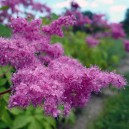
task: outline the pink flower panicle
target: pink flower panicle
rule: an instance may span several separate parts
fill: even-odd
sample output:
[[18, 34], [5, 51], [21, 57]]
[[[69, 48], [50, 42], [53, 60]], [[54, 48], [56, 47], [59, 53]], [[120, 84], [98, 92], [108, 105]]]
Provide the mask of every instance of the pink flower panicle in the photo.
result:
[[74, 25], [75, 24], [75, 20], [76, 20], [74, 16], [70, 15], [72, 16], [64, 16], [66, 17], [63, 16], [61, 17], [57, 20], [53, 21], [50, 25], [45, 26], [44, 25], [42, 29], [44, 33], [45, 32], [46, 34], [53, 35], [54, 34], [59, 36], [62, 37], [63, 35], [62, 26], [67, 26]]
[[[58, 43], [52, 45], [50, 41], [50, 36], [55, 34], [61, 36], [62, 36], [62, 31], [61, 29], [62, 25], [68, 25], [73, 24], [72, 19], [74, 18], [67, 17], [62, 17], [48, 25], [49, 31], [47, 31], [46, 26], [42, 26], [41, 21], [39, 20], [33, 20], [29, 22], [25, 19], [16, 18], [18, 19], [12, 19], [12, 23], [10, 24], [13, 30], [12, 38], [0, 38], [0, 64], [5, 65], [10, 64], [15, 67], [16, 71], [12, 77], [12, 85], [11, 87], [12, 91], [9, 102], [9, 108], [16, 107], [16, 106], [25, 108], [31, 104], [35, 107], [39, 106], [43, 108], [47, 114], [51, 115], [56, 118], [59, 115], [67, 115], [70, 111], [72, 107], [83, 106], [87, 103], [89, 99], [92, 92], [98, 92], [102, 89], [100, 88], [107, 87], [110, 83], [118, 88], [122, 87], [127, 83], [122, 76], [112, 72], [111, 73], [102, 71], [96, 67], [86, 68], [78, 61], [69, 57], [65, 56], [64, 55], [62, 46]], [[56, 27], [61, 33], [60, 35], [55, 29]], [[59, 107], [61, 106], [65, 107], [61, 110]]]
[[27, 19], [21, 18], [13, 18], [12, 17], [10, 26], [13, 30], [13, 36], [15, 37], [19, 35], [27, 39], [28, 40], [37, 40], [41, 39], [42, 36], [40, 27], [42, 24], [42, 20], [39, 19], [28, 22]]

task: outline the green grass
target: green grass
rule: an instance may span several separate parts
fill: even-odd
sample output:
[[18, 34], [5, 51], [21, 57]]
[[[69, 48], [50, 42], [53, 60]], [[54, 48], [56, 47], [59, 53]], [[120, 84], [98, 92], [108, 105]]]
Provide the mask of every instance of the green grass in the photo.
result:
[[[129, 129], [129, 87], [126, 87], [125, 91], [124, 89], [119, 92], [116, 96], [112, 97], [111, 97], [107, 100], [105, 102], [104, 109], [101, 113], [98, 119], [98, 120], [95, 121], [94, 124], [93, 124], [88, 128], [91, 129]], [[126, 76], [128, 83], [129, 81], [129, 73], [128, 73], [124, 76]]]

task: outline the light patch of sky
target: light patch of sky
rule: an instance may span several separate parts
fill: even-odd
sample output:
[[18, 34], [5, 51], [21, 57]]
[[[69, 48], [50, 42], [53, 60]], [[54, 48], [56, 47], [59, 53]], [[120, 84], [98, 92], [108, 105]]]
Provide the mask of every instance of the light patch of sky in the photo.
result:
[[[109, 21], [114, 22], [119, 22], [123, 20], [125, 16], [126, 9], [129, 8], [129, 1], [127, 0], [75, 0], [73, 1], [79, 2], [77, 3], [81, 6], [82, 10], [82, 11], [86, 11], [89, 10], [96, 13], [102, 13], [106, 14], [109, 20]], [[64, 10], [64, 8], [69, 8], [69, 4], [72, 0], [36, 0], [41, 2], [44, 3], [45, 3], [52, 8], [52, 11], [58, 14], [61, 14]]]

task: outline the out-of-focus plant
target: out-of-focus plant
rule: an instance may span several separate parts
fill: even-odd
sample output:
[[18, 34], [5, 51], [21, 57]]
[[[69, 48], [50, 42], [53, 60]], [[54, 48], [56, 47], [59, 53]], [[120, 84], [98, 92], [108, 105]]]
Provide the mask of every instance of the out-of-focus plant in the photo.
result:
[[116, 39], [122, 39], [126, 37], [124, 36], [126, 36], [122, 26], [122, 24], [118, 23], [109, 23], [107, 19], [106, 19], [104, 14], [98, 14], [84, 15], [86, 14], [81, 12], [79, 4], [74, 2], [71, 2], [71, 8], [66, 10], [65, 14], [63, 15], [74, 15], [77, 19], [77, 21], [74, 27], [75, 28], [74, 31], [83, 31], [89, 34], [89, 35], [86, 36], [86, 41], [85, 39], [86, 43], [90, 46], [88, 47], [94, 47], [100, 43], [101, 43], [101, 39], [108, 37], [110, 37]]
[[36, 2], [33, 0], [1, 0], [0, 3], [0, 23], [6, 21], [6, 22], [10, 20], [12, 16], [16, 15], [17, 16], [28, 16], [28, 15], [32, 17], [35, 17], [35, 12], [42, 13], [44, 13], [40, 16], [43, 16], [43, 14], [48, 17], [50, 17], [51, 11], [51, 9], [47, 6], [46, 5], [41, 3], [42, 2]]
[[84, 65], [88, 67], [92, 65], [96, 65], [102, 68], [103, 69], [107, 69], [111, 70], [116, 68], [115, 67], [120, 63], [120, 61], [125, 55], [124, 47], [122, 42], [120, 41], [122, 40], [116, 40], [109, 38], [103, 38], [101, 41], [102, 43], [93, 48], [91, 48], [86, 44], [84, 39], [85, 39], [86, 34], [83, 32], [78, 31], [77, 33], [69, 32], [66, 30], [65, 34], [65, 38], [63, 38], [53, 37], [52, 41], [55, 42], [60, 41], [64, 47], [65, 51], [66, 54], [75, 58], [76, 58], [81, 61]]

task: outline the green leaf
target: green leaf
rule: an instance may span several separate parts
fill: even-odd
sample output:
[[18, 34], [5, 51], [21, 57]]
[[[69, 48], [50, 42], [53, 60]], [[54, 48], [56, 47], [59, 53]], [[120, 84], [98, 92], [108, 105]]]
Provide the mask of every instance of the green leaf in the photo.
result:
[[[3, 97], [4, 101], [5, 99], [6, 105], [7, 106], [10, 94], [4, 94]], [[8, 110], [8, 107], [7, 108]]]
[[3, 123], [5, 122], [0, 121], [0, 129], [4, 129], [8, 127], [7, 124]]
[[3, 122], [4, 121], [9, 127], [11, 127], [13, 122], [11, 117], [8, 111], [6, 110], [5, 109], [1, 118]]
[[11, 79], [12, 73], [10, 72], [6, 73], [5, 75], [7, 79], [9, 84], [11, 85], [12, 83], [11, 84]]
[[[11, 73], [11, 67], [10, 66], [5, 66], [0, 68], [0, 75], [3, 75], [4, 74], [6, 76], [6, 81], [8, 81], [11, 86], [11, 76], [12, 76], [12, 73]], [[6, 83], [4, 80], [2, 83]], [[2, 79], [0, 79], [2, 81]], [[1, 82], [0, 83], [1, 83]], [[2, 84], [1, 85], [2, 85]]]
[[46, 129], [44, 128], [43, 128], [41, 124], [35, 119], [34, 120], [33, 116], [30, 124], [28, 127], [28, 129]]
[[70, 117], [66, 119], [66, 123], [74, 124], [75, 123], [75, 119], [76, 119], [75, 115], [72, 111], [69, 116]]
[[54, 118], [47, 116], [45, 116], [46, 118], [47, 123], [51, 126], [55, 128], [56, 128], [56, 122]]
[[[35, 117], [43, 126], [46, 125], [45, 123], [49, 124], [46, 126], [50, 125], [48, 126], [52, 128], [53, 127], [55, 129], [56, 127], [56, 122], [54, 118], [47, 116], [42, 115], [44, 114], [36, 114]], [[43, 122], [42, 123], [42, 121], [43, 121]], [[45, 127], [45, 129], [46, 129], [46, 128]]]
[[7, 82], [6, 78], [1, 78], [0, 81], [0, 86], [6, 85], [4, 84]]
[[14, 108], [10, 110], [9, 111], [14, 115], [18, 115], [24, 113], [24, 111], [22, 109]]
[[1, 10], [8, 10], [9, 8], [9, 6], [2, 6], [0, 9]]
[[[21, 116], [16, 117], [15, 121], [14, 119], [13, 127], [10, 129], [18, 129], [24, 127], [31, 121], [30, 116], [21, 115]], [[35, 127], [35, 129], [36, 129], [36, 128]]]
[[46, 122], [47, 123], [43, 122], [44, 128], [45, 129], [53, 129], [51, 125], [50, 124]]
[[1, 96], [0, 101], [0, 118], [1, 118], [5, 110], [5, 105], [7, 104], [3, 98]]

